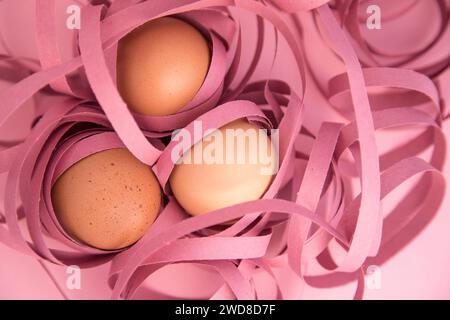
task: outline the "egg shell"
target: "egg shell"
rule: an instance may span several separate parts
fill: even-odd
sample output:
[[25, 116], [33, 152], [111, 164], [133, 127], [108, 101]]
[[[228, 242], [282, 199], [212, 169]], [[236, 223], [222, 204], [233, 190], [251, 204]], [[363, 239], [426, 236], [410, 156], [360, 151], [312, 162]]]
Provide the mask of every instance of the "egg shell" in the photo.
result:
[[150, 21], [135, 29], [119, 41], [117, 56], [117, 65], [116, 72], [118, 90], [131, 111], [144, 115], [157, 116], [174, 114], [190, 102], [201, 87], [208, 71], [210, 60], [210, 52], [208, 43], [204, 36], [194, 27], [188, 23], [174, 17], [164, 17]]
[[[218, 158], [222, 163], [218, 161], [198, 163], [195, 159], [196, 150], [200, 148], [204, 149], [215, 140], [206, 137], [200, 142], [196, 144], [187, 152], [183, 156], [180, 163], [175, 166], [169, 180], [172, 192], [181, 206], [191, 215], [201, 215], [217, 209], [244, 202], [261, 198], [271, 183], [274, 174], [267, 174], [268, 165], [262, 162], [261, 157], [257, 156], [257, 161], [251, 161], [250, 152], [261, 149], [259, 144], [266, 145], [267, 157], [274, 164], [278, 156], [274, 149], [270, 139], [265, 131], [260, 131], [258, 127], [244, 120], [240, 119], [218, 129], [223, 136], [222, 153]], [[257, 130], [256, 136], [258, 145], [255, 150], [251, 145], [250, 140], [245, 140], [245, 144], [239, 144], [238, 140], [245, 135], [246, 130]], [[230, 152], [230, 139], [234, 139], [234, 162], [227, 160], [227, 152]], [[230, 128], [236, 134], [230, 138], [225, 132]], [[238, 155], [245, 155], [245, 161], [238, 162]]]
[[58, 178], [52, 189], [52, 202], [55, 213], [61, 225], [68, 234], [83, 243], [99, 249], [111, 250], [127, 247], [140, 239], [156, 218], [161, 205], [161, 193], [159, 184], [151, 169], [137, 159], [126, 149], [121, 148], [102, 151], [91, 155], [74, 164]]

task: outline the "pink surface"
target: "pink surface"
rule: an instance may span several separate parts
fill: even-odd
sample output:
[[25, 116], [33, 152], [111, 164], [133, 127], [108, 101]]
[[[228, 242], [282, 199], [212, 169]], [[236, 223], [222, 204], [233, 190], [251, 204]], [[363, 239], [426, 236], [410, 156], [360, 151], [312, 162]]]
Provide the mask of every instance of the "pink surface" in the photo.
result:
[[[403, 249], [380, 267], [380, 289], [365, 288], [364, 299], [450, 299], [450, 280], [448, 274], [450, 263], [450, 236], [448, 232], [450, 205], [450, 193], [447, 192], [441, 207], [429, 225]], [[110, 262], [90, 269], [83, 269], [81, 273], [81, 289], [69, 290], [65, 285], [67, 278], [66, 267], [36, 260], [0, 244], [0, 299], [109, 299], [112, 293], [108, 285], [111, 269]], [[317, 30], [311, 13], [299, 13], [299, 18], [303, 31], [304, 54], [310, 68], [306, 75], [307, 87], [302, 125], [317, 136], [324, 121], [346, 121], [344, 115], [340, 113], [322, 96], [321, 91], [328, 91], [328, 80], [346, 71], [341, 61], [330, 48], [334, 42], [327, 38], [323, 39], [318, 31], [327, 33], [322, 23]], [[212, 297], [233, 297], [223, 280], [214, 270], [214, 265], [168, 264], [145, 281], [142, 287], [137, 290], [135, 298], [155, 299], [185, 297], [204, 299]], [[294, 72], [295, 58], [287, 42], [281, 36], [276, 40], [271, 25], [267, 24], [261, 59], [252, 80], [263, 80], [267, 78], [282, 79], [300, 92], [302, 85], [298, 72]], [[99, 39], [95, 37], [97, 12], [91, 11], [86, 27], [92, 31], [80, 35], [84, 65], [88, 71], [88, 78], [106, 114], [110, 117], [114, 110], [124, 107], [108, 87], [107, 69], [102, 69], [95, 59], [95, 54], [100, 54]], [[6, 24], [9, 28], [2, 28], [9, 51], [15, 55], [37, 58], [36, 48], [31, 41], [23, 41], [32, 38], [34, 22], [32, 18], [34, 9], [25, 5], [16, 11], [5, 7], [17, 2], [5, 0], [0, 3], [0, 24]], [[287, 257], [284, 255], [272, 262], [285, 267], [274, 268], [280, 289], [290, 298], [323, 299], [352, 299], [355, 293], [356, 281], [330, 288], [321, 289], [293, 280], [296, 276], [288, 267]], [[403, 38], [399, 29], [424, 16], [438, 15], [439, 9], [435, 6], [427, 6], [410, 12], [410, 18], [384, 27], [398, 31], [392, 33], [391, 44], [398, 44], [395, 48], [399, 57], [411, 50], [411, 42], [416, 41], [413, 46], [421, 46], [432, 38], [439, 28], [437, 19], [427, 23], [427, 27], [407, 28], [410, 38]], [[123, 142], [144, 162], [151, 163], [161, 155], [141, 136], [138, 127], [130, 125], [131, 121], [120, 117], [111, 117], [112, 127], [120, 134], [129, 134]], [[25, 136], [34, 102], [28, 100], [28, 105], [12, 118], [0, 131], [1, 138], [7, 140]], [[233, 103], [227, 110], [222, 105], [209, 113], [212, 128], [228, 117], [250, 116], [263, 124], [268, 120], [251, 106], [243, 113], [239, 109], [246, 105]], [[380, 152], [388, 151], [421, 131], [414, 127], [403, 130], [385, 130], [377, 136], [376, 142]], [[255, 47], [256, 24], [252, 13], [232, 8], [233, 16], [240, 17], [243, 43]], [[267, 273], [260, 269], [251, 271], [259, 298], [273, 298], [277, 294], [275, 282]], [[440, 98], [447, 111], [450, 98], [450, 72], [448, 68], [435, 81], [441, 89]], [[388, 196], [382, 203], [385, 213], [401, 200], [406, 189], [402, 187]], [[440, 60], [439, 54], [431, 54], [430, 59], [412, 61], [405, 68], [427, 69], [424, 73], [432, 73], [427, 64], [434, 59]], [[382, 46], [386, 33], [364, 31], [364, 35], [370, 44], [376, 47]], [[158, 161], [159, 179], [163, 186], [171, 169], [162, 161]], [[324, 273], [324, 269], [311, 262], [304, 271], [308, 275], [319, 275]], [[63, 61], [70, 61], [72, 41], [61, 45], [66, 51], [62, 52]], [[244, 54], [239, 64], [244, 65], [251, 63], [252, 54]], [[296, 9], [294, 2], [278, 2], [286, 10]], [[6, 173], [0, 175], [0, 192], [4, 195]], [[337, 84], [336, 100], [345, 101], [345, 97], [338, 96], [345, 80]], [[444, 136], [448, 137], [450, 133], [450, 121], [445, 121], [443, 127]], [[118, 142], [114, 139], [98, 139], [107, 147]], [[444, 177], [450, 177], [450, 164], [447, 159], [443, 172]], [[278, 40], [278, 53], [272, 69], [273, 50]], [[58, 248], [60, 244], [57, 240], [45, 238], [48, 244]], [[439, 52], [450, 56], [444, 40]], [[361, 241], [366, 247], [362, 251], [373, 251], [372, 243]], [[354, 265], [363, 254], [353, 256], [348, 269]], [[372, 166], [366, 164], [367, 178], [378, 174], [369, 170]], [[367, 237], [378, 237], [374, 226], [368, 232]], [[428, 149], [420, 154], [427, 162], [431, 153]], [[436, 112], [429, 102], [423, 109], [430, 113]], [[363, 91], [357, 90], [361, 104], [365, 104]], [[67, 166], [81, 155], [76, 155], [60, 166]], [[241, 288], [233, 293], [246, 297], [246, 291]], [[20, 34], [15, 32], [14, 23], [20, 23]], [[132, 268], [132, 264], [120, 264], [120, 268]], [[365, 131], [366, 141], [371, 142], [369, 131]], [[387, 63], [393, 62], [385, 57], [376, 57]], [[290, 260], [295, 257], [295, 250], [288, 254]], [[243, 69], [239, 69], [236, 77], [242, 76]], [[0, 206], [4, 205], [4, 199], [0, 196]], [[63, 35], [60, 41], [67, 41], [67, 37]], [[142, 244], [152, 248], [151, 242]], [[214, 89], [214, 78], [209, 82]], [[146, 137], [157, 137], [154, 132]], [[82, 150], [86, 155], [93, 150]], [[326, 16], [327, 12], [322, 10], [320, 14]], [[155, 124], [149, 123], [150, 128], [154, 129]], [[63, 236], [59, 235], [59, 239], [68, 240]], [[340, 251], [336, 250], [335, 255], [339, 257]], [[128, 139], [134, 135], [138, 140]], [[176, 118], [172, 123], [180, 124]], [[18, 15], [16, 20], [11, 12]], [[291, 265], [297, 266], [294, 259]], [[449, 31], [442, 36], [448, 37]], [[372, 164], [377, 162], [369, 158]], [[247, 47], [246, 52], [253, 52]], [[7, 87], [5, 82], [0, 87]], [[20, 225], [25, 228], [23, 220]]]
[[[436, 217], [420, 236], [413, 241], [393, 259], [381, 267], [381, 289], [368, 289], [365, 294], [365, 299], [450, 299], [450, 281], [447, 268], [450, 264], [450, 235], [448, 228], [450, 221], [450, 194], [447, 194], [441, 208]], [[49, 278], [44, 268], [33, 258], [27, 257], [1, 245], [0, 252], [2, 259], [0, 266], [0, 299], [60, 299], [64, 298]], [[108, 299], [111, 291], [104, 285], [107, 277], [108, 266], [103, 266], [91, 270], [87, 269], [82, 271], [82, 285], [81, 290], [71, 290], [65, 289], [65, 295], [71, 299]], [[170, 276], [159, 275], [163, 279], [172, 279], [164, 288], [167, 294], [180, 294], [184, 291], [197, 287], [199, 291], [199, 298], [203, 298], [208, 296], [195, 274], [191, 277], [186, 276], [189, 268], [177, 268], [166, 271]], [[304, 291], [304, 297], [312, 299], [350, 299], [355, 285], [354, 283], [330, 289], [318, 289], [307, 286]], [[158, 274], [153, 278], [149, 280], [138, 297], [145, 298], [164, 298], [164, 295], [151, 291], [151, 287], [158, 287]], [[63, 285], [67, 278], [66, 267], [46, 264], [59, 282]], [[207, 278], [203, 272], [201, 278], [206, 282], [216, 281], [218, 286], [221, 282], [209, 272]], [[450, 164], [446, 164], [443, 175], [450, 178]], [[448, 121], [444, 127], [445, 134], [450, 136], [450, 124]]]

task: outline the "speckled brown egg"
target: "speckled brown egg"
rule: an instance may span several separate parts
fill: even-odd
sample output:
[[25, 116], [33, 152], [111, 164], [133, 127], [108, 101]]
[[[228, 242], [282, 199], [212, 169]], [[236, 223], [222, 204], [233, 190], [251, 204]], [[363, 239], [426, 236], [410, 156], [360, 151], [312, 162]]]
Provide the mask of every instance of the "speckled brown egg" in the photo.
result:
[[150, 21], [135, 29], [120, 40], [118, 45], [116, 69], [117, 81], [117, 86], [120, 93], [130, 110], [143, 115], [158, 116], [174, 114], [191, 101], [202, 85], [209, 69], [210, 57], [210, 52], [207, 40], [196, 28], [180, 19], [171, 17], [164, 17]]
[[127, 149], [121, 148], [102, 151], [91, 155], [77, 162], [64, 172], [57, 180], [52, 189], [52, 202], [55, 213], [61, 225], [67, 233], [80, 242], [99, 249], [110, 250], [124, 248], [138, 241], [156, 218], [161, 205], [161, 193], [160, 186], [152, 170], [133, 156]]

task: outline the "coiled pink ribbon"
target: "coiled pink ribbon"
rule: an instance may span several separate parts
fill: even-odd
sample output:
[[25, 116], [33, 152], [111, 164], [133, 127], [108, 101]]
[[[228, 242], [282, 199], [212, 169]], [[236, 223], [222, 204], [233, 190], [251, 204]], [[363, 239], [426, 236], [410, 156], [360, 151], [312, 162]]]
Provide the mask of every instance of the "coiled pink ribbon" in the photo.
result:
[[[252, 278], [262, 269], [273, 281], [266, 286], [276, 286], [274, 298], [296, 299], [286, 289], [286, 279], [280, 279], [276, 271], [290, 269], [294, 271], [288, 280], [320, 287], [329, 287], [357, 279], [358, 284], [353, 298], [361, 298], [364, 290], [364, 266], [368, 263], [383, 263], [406, 245], [433, 218], [443, 197], [445, 181], [440, 173], [445, 159], [445, 139], [440, 128], [443, 117], [439, 91], [432, 78], [447, 60], [440, 60], [428, 69], [407, 70], [398, 65], [371, 64], [375, 58], [366, 61], [360, 52], [369, 53], [356, 28], [358, 1], [343, 1], [338, 8], [340, 23], [324, 1], [273, 1], [269, 3], [247, 0], [188, 0], [147, 1], [115, 0], [111, 6], [85, 6], [82, 11], [83, 27], [79, 32], [79, 53], [67, 62], [61, 62], [52, 17], [53, 1], [37, 1], [37, 37], [41, 67], [14, 57], [1, 57], [2, 77], [14, 84], [0, 93], [0, 127], [32, 96], [37, 101], [36, 124], [24, 141], [1, 142], [0, 172], [8, 172], [4, 214], [0, 216], [0, 241], [21, 252], [59, 264], [76, 264], [87, 267], [112, 261], [109, 279], [113, 298], [131, 298], [146, 278], [167, 265], [186, 262], [211, 268], [223, 279], [223, 286], [215, 290], [210, 298], [239, 299], [256, 299], [263, 289], [255, 287]], [[72, 239], [59, 225], [51, 206], [50, 190], [57, 177], [77, 161], [95, 152], [125, 146], [139, 159], [153, 168], [165, 192], [166, 202], [156, 222], [136, 244], [123, 251], [102, 251], [85, 246]], [[221, 209], [203, 216], [189, 218], [173, 197], [167, 184], [173, 165], [170, 156], [173, 144], [164, 145], [159, 138], [170, 136], [173, 129], [193, 130], [193, 120], [203, 120], [204, 129], [216, 128], [243, 117], [261, 126], [280, 129], [280, 169], [263, 199]], [[212, 61], [206, 80], [195, 98], [178, 113], [167, 117], [146, 117], [130, 113], [115, 87], [115, 52], [117, 41], [129, 31], [151, 19], [175, 13], [194, 23], [208, 36], [212, 46]], [[297, 11], [310, 11], [327, 34], [333, 49], [343, 62], [346, 72], [330, 79], [326, 99], [347, 117], [346, 123], [323, 122], [317, 132], [311, 132], [305, 122], [304, 109], [315, 107], [304, 102], [308, 92], [310, 67], [304, 56], [301, 34], [295, 25]], [[289, 82], [269, 78], [254, 82], [253, 77], [259, 65], [264, 47], [264, 31], [270, 23], [287, 44], [297, 64], [291, 67], [301, 81]], [[256, 49], [242, 73], [243, 29], [230, 12], [230, 7], [253, 13], [257, 22]], [[376, 131], [407, 126], [424, 128], [422, 133], [391, 151], [379, 155], [376, 143]], [[382, 212], [381, 200], [403, 183], [418, 176], [419, 180], [391, 212]], [[309, 275], [304, 266], [316, 260], [328, 272], [324, 275]], [[385, 87], [388, 92], [377, 96], [368, 93], [368, 87]], [[356, 50], [339, 23], [345, 26], [361, 48]], [[88, 81], [88, 88], [68, 76], [71, 72]], [[432, 150], [430, 160], [424, 160], [418, 155], [430, 146]], [[58, 240], [62, 247], [50, 247], [47, 243], [48, 236]], [[88, 123], [90, 129], [74, 130], [79, 123]], [[18, 80], [10, 70], [22, 70], [23, 74]], [[354, 191], [350, 185], [355, 178], [361, 187]], [[26, 219], [26, 231], [18, 224], [21, 217]], [[403, 89], [401, 93], [388, 93], [391, 88]], [[340, 253], [341, 259], [336, 262], [332, 253]], [[272, 68], [277, 55], [275, 49], [272, 53]], [[232, 226], [222, 224], [238, 219]]]

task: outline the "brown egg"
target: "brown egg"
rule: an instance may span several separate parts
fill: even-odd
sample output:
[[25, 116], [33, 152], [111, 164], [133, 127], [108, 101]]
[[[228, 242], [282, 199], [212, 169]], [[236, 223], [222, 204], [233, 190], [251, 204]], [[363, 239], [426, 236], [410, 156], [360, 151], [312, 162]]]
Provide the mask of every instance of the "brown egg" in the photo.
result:
[[102, 151], [91, 155], [74, 164], [58, 178], [52, 189], [52, 202], [55, 213], [61, 225], [67, 233], [79, 241], [96, 248], [108, 250], [123, 248], [132, 244], [142, 237], [146, 230], [154, 221], [159, 211], [161, 203], [161, 193], [159, 184], [151, 169], [139, 161], [125, 148]]
[[[170, 186], [175, 197], [181, 206], [192, 215], [200, 215], [217, 209], [247, 201], [259, 199], [266, 191], [278, 166], [278, 156], [270, 139], [265, 131], [260, 131], [258, 127], [243, 120], [237, 120], [219, 129], [196, 144], [187, 152], [183, 156], [181, 162], [175, 166], [170, 178]], [[255, 132], [255, 139], [250, 139], [246, 132]], [[194, 157], [197, 152], [202, 155], [200, 162]], [[215, 133], [223, 138], [212, 137]]]
[[191, 101], [201, 87], [208, 72], [210, 57], [208, 42], [198, 30], [189, 24], [179, 19], [170, 17], [162, 17], [148, 22], [132, 31], [119, 41], [117, 59], [117, 87], [122, 97], [132, 111], [144, 115], [157, 116], [174, 114]]

